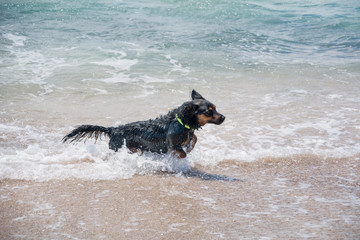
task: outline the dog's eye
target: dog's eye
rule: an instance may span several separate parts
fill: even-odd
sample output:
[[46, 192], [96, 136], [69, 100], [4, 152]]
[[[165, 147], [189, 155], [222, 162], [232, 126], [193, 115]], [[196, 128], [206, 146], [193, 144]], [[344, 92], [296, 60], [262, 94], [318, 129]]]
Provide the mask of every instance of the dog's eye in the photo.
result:
[[211, 110], [207, 110], [209, 111], [206, 111], [205, 115], [208, 116], [212, 116], [213, 115], [213, 111]]

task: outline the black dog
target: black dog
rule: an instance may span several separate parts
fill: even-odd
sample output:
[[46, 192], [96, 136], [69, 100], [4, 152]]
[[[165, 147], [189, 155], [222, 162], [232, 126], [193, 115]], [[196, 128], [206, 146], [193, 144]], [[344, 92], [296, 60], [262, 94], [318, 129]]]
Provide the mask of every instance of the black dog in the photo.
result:
[[[63, 138], [63, 142], [70, 140], [72, 142], [93, 137], [97, 140], [102, 134], [107, 135], [110, 139], [109, 144], [109, 148], [117, 152], [125, 143], [127, 148], [133, 153], [138, 152], [149, 151], [159, 153], [165, 153], [170, 152], [181, 158], [185, 158], [187, 154], [193, 149], [197, 141], [197, 137], [193, 132], [208, 123], [213, 123], [219, 125], [225, 120], [225, 116], [217, 112], [215, 105], [203, 98], [203, 97], [193, 89], [192, 94], [192, 101], [186, 102], [179, 107], [171, 111], [167, 114], [159, 117], [153, 120], [133, 122], [117, 127], [106, 127], [91, 125], [83, 125], [75, 129]], [[186, 152], [182, 149], [185, 148]]]

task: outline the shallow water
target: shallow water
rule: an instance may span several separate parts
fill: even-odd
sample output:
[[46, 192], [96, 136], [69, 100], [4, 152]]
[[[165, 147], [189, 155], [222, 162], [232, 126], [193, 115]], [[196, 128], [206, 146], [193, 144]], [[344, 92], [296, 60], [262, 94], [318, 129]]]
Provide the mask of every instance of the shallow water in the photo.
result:
[[[138, 159], [124, 154], [114, 157], [101, 146], [85, 145], [71, 146], [59, 144], [62, 136], [77, 125], [86, 123], [109, 126], [156, 117], [188, 100], [193, 88], [215, 103], [228, 120], [221, 126], [206, 126], [199, 133], [199, 143], [189, 160], [189, 164], [197, 163], [212, 165], [228, 159], [244, 161], [252, 161], [264, 157], [290, 156], [296, 154], [313, 154], [324, 157], [354, 156], [360, 152], [359, 106], [360, 72], [359, 21], [358, 17], [360, 6], [357, 1], [344, 1], [340, 3], [319, 1], [305, 2], [258, 2], [187, 1], [115, 2], [102, 1], [95, 3], [78, 1], [70, 3], [64, 1], [46, 2], [40, 0], [24, 3], [2, 2], [0, 59], [1, 137], [1, 160], [2, 178], [39, 179], [53, 178], [40, 170], [44, 162], [57, 178], [79, 175], [68, 171], [69, 162], [74, 161], [75, 169], [86, 169], [90, 162], [101, 168], [103, 158], [123, 162], [124, 158]], [[130, 176], [136, 171], [129, 164], [119, 177]], [[85, 171], [84, 176], [90, 176], [90, 172]]]

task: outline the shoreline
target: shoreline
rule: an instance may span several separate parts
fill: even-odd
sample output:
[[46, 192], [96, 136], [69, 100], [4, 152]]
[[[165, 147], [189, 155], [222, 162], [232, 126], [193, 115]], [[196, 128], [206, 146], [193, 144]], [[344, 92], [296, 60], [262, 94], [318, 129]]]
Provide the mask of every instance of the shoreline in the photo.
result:
[[0, 239], [195, 239], [301, 239], [305, 238], [348, 239], [358, 239], [360, 235], [360, 164], [357, 156], [350, 158], [330, 158], [325, 160], [314, 156], [296, 156], [291, 158], [261, 159], [255, 162], [242, 162], [226, 161], [212, 167], [197, 166], [197, 169], [186, 175], [163, 173], [148, 175], [137, 175], [129, 179], [90, 181], [74, 179], [41, 182], [5, 179], [0, 181]]

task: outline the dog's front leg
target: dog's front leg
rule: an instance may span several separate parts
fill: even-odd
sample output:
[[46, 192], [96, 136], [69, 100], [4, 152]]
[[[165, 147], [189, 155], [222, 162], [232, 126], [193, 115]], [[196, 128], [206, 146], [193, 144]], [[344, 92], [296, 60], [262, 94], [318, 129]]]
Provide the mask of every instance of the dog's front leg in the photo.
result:
[[187, 137], [187, 136], [184, 132], [184, 127], [177, 122], [172, 124], [171, 124], [169, 128], [167, 133], [166, 142], [168, 147], [168, 151], [173, 155], [179, 158], [185, 158], [187, 155], [185, 151], [184, 151], [182, 147]]
[[129, 147], [131, 148], [128, 148], [131, 154], [132, 152], [133, 154], [136, 153], [140, 156], [144, 153], [143, 152], [141, 149], [138, 149], [134, 147]]
[[195, 134], [194, 134], [192, 139], [188, 145], [186, 145], [186, 152], [189, 153], [194, 149], [195, 145], [197, 142], [197, 138]]
[[185, 158], [187, 155], [184, 150], [183, 150], [181, 146], [176, 146], [175, 148], [170, 150], [171, 154], [179, 158]]

